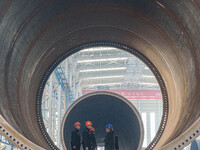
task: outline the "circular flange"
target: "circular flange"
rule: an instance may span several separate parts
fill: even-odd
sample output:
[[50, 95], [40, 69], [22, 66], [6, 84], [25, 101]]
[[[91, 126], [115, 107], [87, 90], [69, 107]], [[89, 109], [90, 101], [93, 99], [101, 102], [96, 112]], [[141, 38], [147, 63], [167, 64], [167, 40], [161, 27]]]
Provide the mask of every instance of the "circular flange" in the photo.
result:
[[64, 141], [65, 141], [64, 138], [64, 129], [66, 120], [68, 116], [68, 115], [75, 106], [80, 102], [88, 98], [89, 97], [99, 95], [109, 95], [117, 98], [121, 100], [127, 104], [129, 106], [136, 116], [139, 123], [140, 129], [140, 138], [137, 150], [140, 150], [142, 147], [144, 136], [144, 129], [141, 117], [136, 107], [129, 101], [124, 97], [118, 94], [112, 92], [106, 91], [97, 91], [95, 92], [89, 93], [84, 95], [79, 98], [72, 104], [70, 106], [67, 111], [64, 115], [61, 125], [60, 136], [62, 144], [62, 148], [63, 146], [64, 150], [67, 150], [67, 148]]
[[159, 128], [155, 137], [146, 149], [151, 150], [154, 148], [161, 137], [166, 125], [168, 116], [168, 97], [166, 87], [164, 82], [159, 72], [152, 62], [145, 56], [142, 53], [135, 49], [119, 43], [110, 42], [106, 41], [95, 41], [97, 42], [92, 42], [83, 44], [65, 52], [52, 63], [44, 75], [40, 83], [40, 85], [37, 93], [36, 104], [36, 112], [37, 118], [41, 132], [45, 139], [49, 145], [53, 150], [57, 150], [59, 149], [54, 143], [51, 139], [47, 132], [43, 121], [41, 108], [41, 104], [43, 92], [46, 83], [49, 77], [56, 67], [65, 59], [71, 55], [79, 51], [87, 48], [105, 46], [110, 47], [114, 47], [119, 49], [124, 50], [132, 54], [137, 57], [147, 65], [155, 76], [157, 80], [160, 87], [163, 99], [163, 113], [161, 123]]

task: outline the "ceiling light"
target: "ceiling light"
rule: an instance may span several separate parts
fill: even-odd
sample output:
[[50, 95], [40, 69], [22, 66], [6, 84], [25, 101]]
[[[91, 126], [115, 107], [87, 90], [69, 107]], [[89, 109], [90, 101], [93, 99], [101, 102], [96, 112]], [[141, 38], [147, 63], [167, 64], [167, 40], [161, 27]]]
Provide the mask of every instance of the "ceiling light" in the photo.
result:
[[158, 85], [158, 83], [151, 83], [141, 82], [137, 84], [149, 85]]
[[142, 75], [142, 77], [147, 78], [155, 78], [155, 76], [149, 75]]
[[114, 85], [119, 85], [124, 83], [121, 82], [117, 82], [115, 83], [105, 83], [93, 84], [82, 86], [85, 87], [89, 87], [100, 86], [109, 85], [107, 86], [111, 85], [109, 86]]
[[98, 48], [93, 48], [85, 49], [81, 50], [81, 52], [94, 51], [104, 51], [115, 50], [119, 50], [117, 48], [111, 47], [96, 47]]
[[94, 62], [107, 61], [115, 61], [122, 60], [126, 60], [129, 58], [125, 57], [121, 57], [123, 58], [114, 58], [100, 59], [96, 59], [84, 60], [76, 61], [79, 63], [85, 63]]
[[94, 69], [80, 70], [80, 72], [92, 72], [101, 71], [105, 71], [118, 70], [124, 70], [127, 68], [125, 67], [121, 67], [117, 68], [106, 68]]
[[97, 79], [101, 79], [114, 78], [123, 78], [124, 76], [125, 75], [122, 75], [118, 76], [105, 76], [95, 77], [83, 78], [80, 80], [90, 80]]

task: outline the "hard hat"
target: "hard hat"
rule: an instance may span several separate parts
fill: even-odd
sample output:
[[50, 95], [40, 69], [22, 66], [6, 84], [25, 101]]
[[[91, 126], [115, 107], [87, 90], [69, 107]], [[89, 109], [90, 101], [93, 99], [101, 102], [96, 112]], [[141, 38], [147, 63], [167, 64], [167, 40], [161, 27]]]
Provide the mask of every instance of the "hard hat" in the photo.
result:
[[87, 126], [91, 125], [92, 127], [92, 125], [91, 121], [88, 121], [84, 124]]
[[80, 126], [81, 124], [79, 122], [75, 122], [74, 126], [77, 127], [75, 126]]
[[96, 130], [93, 128], [91, 128], [90, 131], [94, 132]]
[[113, 126], [110, 124], [109, 123], [106, 127], [106, 128], [111, 129], [113, 129]]

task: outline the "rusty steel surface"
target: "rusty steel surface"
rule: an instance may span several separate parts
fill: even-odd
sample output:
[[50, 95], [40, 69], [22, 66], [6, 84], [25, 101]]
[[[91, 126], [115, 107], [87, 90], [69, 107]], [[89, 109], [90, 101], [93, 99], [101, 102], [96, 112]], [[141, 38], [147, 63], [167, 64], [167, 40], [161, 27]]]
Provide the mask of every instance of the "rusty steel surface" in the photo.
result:
[[[51, 64], [60, 56], [67, 51], [73, 48], [83, 44], [95, 41], [106, 41], [120, 43], [136, 49], [149, 59], [156, 67], [160, 73], [165, 83], [168, 94], [169, 107], [168, 110], [168, 119], [163, 133], [155, 147], [156, 150], [164, 146], [167, 149], [168, 144], [173, 147], [173, 142], [177, 143], [178, 141], [183, 140], [183, 134], [187, 137], [192, 133], [191, 129], [195, 129], [199, 126], [200, 106], [200, 76], [199, 72], [200, 68], [200, 48], [199, 44], [200, 38], [200, 0], [170, 0], [166, 1], [162, 0], [114, 0], [100, 1], [78, 0], [64, 1], [48, 0], [28, 1], [24, 0], [14, 1], [1, 0], [0, 3], [0, 91], [0, 111], [2, 115], [9, 124], [21, 134], [36, 144], [46, 149], [51, 149], [41, 133], [36, 114], [36, 97], [39, 86], [43, 76]], [[181, 148], [186, 145], [180, 145], [177, 149]], [[200, 134], [198, 132], [192, 138]]]

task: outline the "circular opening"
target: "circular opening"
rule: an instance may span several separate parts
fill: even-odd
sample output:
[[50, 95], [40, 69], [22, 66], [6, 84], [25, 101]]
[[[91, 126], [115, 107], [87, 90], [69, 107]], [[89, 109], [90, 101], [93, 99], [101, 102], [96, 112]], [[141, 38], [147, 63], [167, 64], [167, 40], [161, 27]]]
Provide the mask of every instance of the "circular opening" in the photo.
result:
[[71, 145], [70, 146], [71, 138], [71, 133], [74, 129], [73, 123], [78, 121], [82, 124], [80, 134], [85, 128], [84, 123], [89, 120], [93, 123], [93, 127], [95, 128], [95, 133], [97, 144], [97, 146], [99, 149], [105, 145], [101, 140], [105, 135], [105, 127], [108, 123], [113, 125], [114, 133], [118, 138], [119, 145], [121, 150], [141, 149], [143, 141], [143, 136], [144, 132], [143, 127], [142, 120], [136, 108], [127, 100], [123, 97], [117, 94], [105, 91], [97, 91], [99, 92], [94, 92], [83, 96], [77, 100], [70, 107], [64, 116], [61, 129], [61, 139], [64, 149], [70, 149]]
[[120, 95], [124, 97], [136, 107], [141, 115], [144, 126], [144, 140], [143, 147], [146, 148], [147, 146], [151, 149], [156, 145], [164, 129], [166, 123], [168, 106], [167, 94], [163, 80], [156, 68], [146, 57], [136, 50], [123, 45], [107, 42], [95, 42], [93, 43], [85, 44], [75, 48], [65, 53], [56, 60], [49, 68], [43, 78], [38, 92], [37, 103], [37, 117], [42, 133], [49, 144], [52, 148], [60, 148], [61, 150], [60, 131], [61, 121], [64, 114], [73, 102], [83, 95], [97, 91], [109, 91]]

